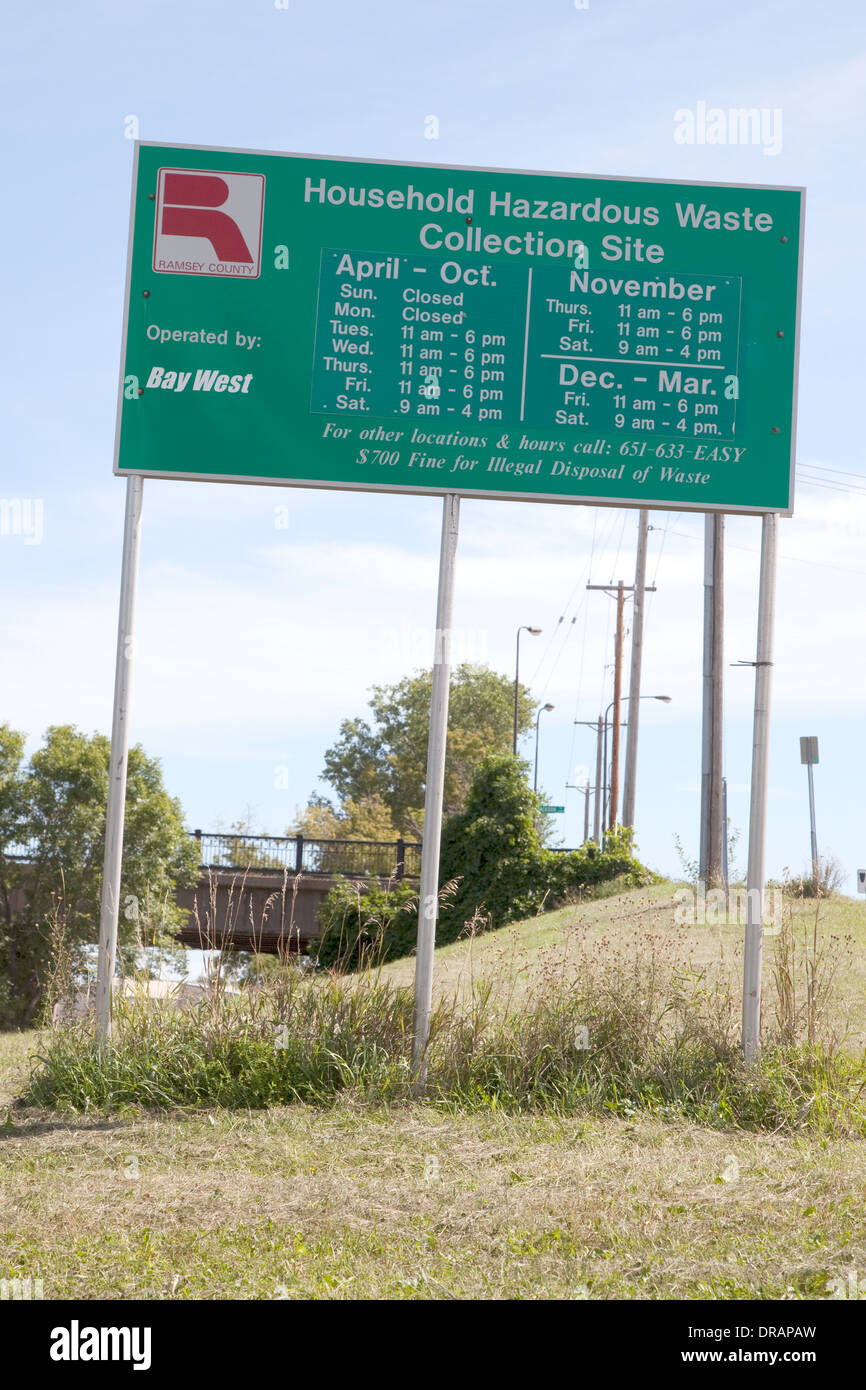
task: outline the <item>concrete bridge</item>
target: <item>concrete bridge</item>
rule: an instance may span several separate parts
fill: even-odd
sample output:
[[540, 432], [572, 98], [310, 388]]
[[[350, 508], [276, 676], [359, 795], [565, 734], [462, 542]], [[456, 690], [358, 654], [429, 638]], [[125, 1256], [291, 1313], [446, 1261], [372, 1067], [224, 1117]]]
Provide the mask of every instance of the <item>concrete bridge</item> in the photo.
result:
[[176, 903], [189, 912], [189, 918], [176, 937], [183, 945], [202, 949], [231, 948], [264, 953], [305, 952], [319, 933], [317, 911], [338, 877], [383, 884], [419, 878], [421, 843], [405, 841], [381, 842], [203, 833], [193, 832], [201, 847], [201, 868], [197, 888], [177, 891]]

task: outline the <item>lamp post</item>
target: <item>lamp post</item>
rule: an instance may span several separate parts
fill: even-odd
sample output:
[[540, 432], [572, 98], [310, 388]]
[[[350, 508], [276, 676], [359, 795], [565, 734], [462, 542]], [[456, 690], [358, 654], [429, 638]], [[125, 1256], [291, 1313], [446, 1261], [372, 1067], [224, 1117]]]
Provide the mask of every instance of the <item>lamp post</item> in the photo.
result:
[[[610, 810], [608, 829], [613, 829], [616, 820], [618, 791], [618, 775], [615, 782], [612, 775], [611, 779], [609, 804]], [[672, 697], [665, 695], [654, 695], [652, 696], [639, 696], [638, 700], [649, 699], [656, 700], [666, 703], [671, 703]], [[615, 702], [613, 700], [608, 707], [605, 717], [605, 779], [607, 775], [607, 752], [606, 748], [607, 732], [607, 717]], [[624, 703], [629, 700], [631, 696], [624, 696], [619, 703]]]
[[513, 754], [517, 754], [518, 726], [519, 678], [519, 663], [520, 633], [525, 630], [531, 635], [536, 636], [541, 634], [542, 628], [523, 625], [518, 628], [516, 636], [516, 655], [514, 689], [513, 738]]
[[534, 777], [533, 790], [537, 792], [538, 770], [539, 725], [541, 713], [553, 711], [554, 707], [552, 704], [548, 703], [539, 708], [537, 713], [535, 723], [536, 734], [535, 747], [535, 756]]

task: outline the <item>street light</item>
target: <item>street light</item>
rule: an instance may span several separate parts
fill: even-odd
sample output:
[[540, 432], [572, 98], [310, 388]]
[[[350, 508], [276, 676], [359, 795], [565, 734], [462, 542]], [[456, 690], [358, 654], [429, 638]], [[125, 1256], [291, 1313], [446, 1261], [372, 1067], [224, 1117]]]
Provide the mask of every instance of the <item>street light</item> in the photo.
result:
[[537, 792], [538, 768], [539, 725], [541, 712], [550, 712], [554, 710], [554, 706], [548, 702], [540, 708], [537, 713], [535, 723], [536, 732], [535, 751], [535, 757], [534, 780], [533, 789]]
[[518, 705], [519, 683], [519, 661], [520, 633], [525, 630], [531, 635], [536, 636], [541, 634], [542, 628], [523, 625], [517, 629], [516, 642], [516, 657], [515, 670], [514, 693], [513, 738], [513, 754], [517, 754], [518, 726]]

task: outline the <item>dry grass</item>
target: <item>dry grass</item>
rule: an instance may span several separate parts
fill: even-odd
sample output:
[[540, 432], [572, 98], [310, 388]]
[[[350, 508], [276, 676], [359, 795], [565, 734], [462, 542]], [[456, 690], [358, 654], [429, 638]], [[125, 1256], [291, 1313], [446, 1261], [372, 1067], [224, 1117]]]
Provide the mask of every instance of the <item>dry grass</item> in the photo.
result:
[[341, 1297], [406, 1298], [824, 1298], [828, 1280], [847, 1268], [866, 1270], [862, 1193], [866, 1184], [866, 1147], [861, 1143], [793, 1140], [770, 1135], [722, 1134], [644, 1119], [562, 1123], [549, 1117], [450, 1116], [422, 1107], [391, 1113], [339, 1105], [326, 1113], [298, 1107], [254, 1114], [213, 1113], [74, 1124], [23, 1115], [2, 1133], [0, 1276], [43, 1278], [46, 1297], [123, 1298]]
[[[662, 941], [665, 953], [705, 972], [709, 983], [726, 982], [736, 993], [742, 985], [743, 927], [736, 922], [691, 926], [676, 925], [674, 894], [681, 886], [668, 882], [540, 915], [529, 921], [443, 947], [436, 954], [436, 991], [441, 995], [464, 994], [477, 978], [494, 979], [499, 992], [519, 994], [537, 985], [546, 975], [568, 973], [585, 953], [603, 959], [609, 951], [632, 953]], [[832, 1029], [837, 1036], [847, 1035], [848, 1046], [857, 1053], [866, 1048], [866, 903], [839, 896], [820, 901], [784, 898], [784, 915], [799, 943], [812, 940], [816, 916], [827, 954], [837, 958], [832, 995]], [[767, 933], [764, 948], [764, 1025], [775, 1023], [776, 988], [773, 965], [787, 940]], [[383, 966], [382, 976], [399, 984], [412, 983], [415, 959], [407, 958]], [[785, 963], [790, 977], [796, 967], [787, 955]], [[800, 959], [801, 975], [806, 963]]]

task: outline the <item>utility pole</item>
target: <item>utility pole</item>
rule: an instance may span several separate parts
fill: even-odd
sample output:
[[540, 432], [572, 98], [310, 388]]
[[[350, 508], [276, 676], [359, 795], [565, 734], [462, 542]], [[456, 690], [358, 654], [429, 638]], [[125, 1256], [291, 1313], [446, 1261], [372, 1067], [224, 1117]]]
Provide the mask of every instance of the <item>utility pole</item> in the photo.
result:
[[644, 612], [644, 600], [649, 522], [648, 510], [640, 509], [638, 521], [638, 537], [634, 588], [629, 691], [629, 716], [628, 720], [623, 802], [623, 825], [634, 828], [635, 813], [636, 781]]
[[[613, 719], [611, 765], [611, 777], [609, 811], [607, 829], [615, 827], [618, 807], [619, 752], [620, 736], [620, 716], [622, 673], [622, 654], [624, 634], [623, 621], [624, 599], [626, 592], [632, 592], [635, 587], [620, 580], [616, 584], [600, 585], [587, 584], [587, 589], [615, 594], [617, 603], [617, 622], [615, 644]], [[655, 586], [644, 587], [643, 592], [655, 592]], [[605, 759], [604, 778], [596, 780], [606, 781], [607, 768]]]
[[722, 879], [723, 839], [725, 835], [722, 782], [723, 778], [723, 652], [724, 618], [724, 514], [717, 513], [705, 515], [702, 757], [700, 851], [699, 863], [701, 880], [716, 887]]
[[611, 779], [609, 828], [613, 829], [617, 822], [619, 781], [620, 720], [622, 687], [622, 661], [624, 637], [623, 619], [624, 613], [624, 584], [620, 579], [617, 588], [617, 623], [615, 641], [615, 654], [612, 743], [611, 758]]

